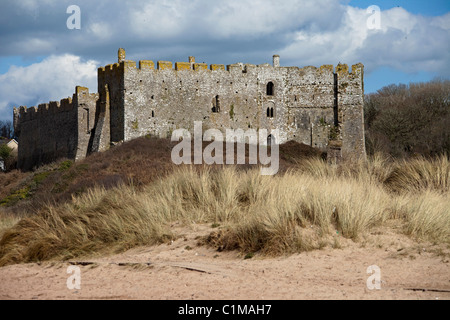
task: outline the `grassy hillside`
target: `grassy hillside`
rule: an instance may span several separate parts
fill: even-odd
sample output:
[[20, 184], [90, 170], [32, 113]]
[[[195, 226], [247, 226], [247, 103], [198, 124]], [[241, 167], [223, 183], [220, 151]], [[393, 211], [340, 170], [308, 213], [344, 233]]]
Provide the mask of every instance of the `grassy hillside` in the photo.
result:
[[[74, 163], [69, 160], [62, 160], [39, 168], [32, 172], [25, 172], [15, 171], [0, 175], [0, 207], [7, 208], [16, 213], [33, 212], [44, 205], [51, 203], [62, 203], [71, 200], [72, 196], [80, 195], [94, 187], [101, 187], [108, 189], [121, 185], [132, 185], [137, 187], [144, 186], [164, 176], [176, 168], [171, 161], [171, 154], [173, 147], [177, 144], [165, 139], [147, 138], [141, 138], [125, 143], [106, 152], [93, 154], [82, 161]], [[322, 156], [321, 152], [308, 146], [292, 142], [280, 146], [280, 172], [284, 172], [302, 159], [314, 157], [318, 158]], [[240, 168], [247, 169], [253, 166], [247, 165]], [[209, 144], [205, 143], [203, 148]]]
[[[21, 182], [6, 195], [6, 200], [23, 188], [29, 187], [30, 194], [5, 211], [2, 219], [4, 226], [0, 243], [0, 265], [56, 259], [70, 259], [94, 253], [103, 254], [123, 251], [136, 246], [164, 243], [180, 236], [171, 227], [175, 222], [186, 225], [209, 224], [218, 228], [209, 237], [199, 240], [200, 244], [213, 246], [220, 250], [239, 250], [246, 254], [260, 253], [274, 255], [318, 249], [328, 246], [339, 247], [342, 238], [359, 241], [376, 228], [395, 226], [395, 232], [409, 235], [413, 238], [450, 245], [450, 161], [445, 155], [430, 161], [420, 157], [409, 161], [396, 161], [377, 155], [365, 163], [330, 167], [321, 158], [321, 153], [305, 146], [290, 143], [281, 147], [281, 172], [273, 177], [262, 177], [256, 167], [247, 166], [210, 167], [202, 166], [172, 166], [170, 159], [172, 145], [169, 141], [142, 138], [74, 164], [62, 161], [27, 174], [13, 173]], [[52, 199], [52, 203], [44, 203], [40, 197]]]

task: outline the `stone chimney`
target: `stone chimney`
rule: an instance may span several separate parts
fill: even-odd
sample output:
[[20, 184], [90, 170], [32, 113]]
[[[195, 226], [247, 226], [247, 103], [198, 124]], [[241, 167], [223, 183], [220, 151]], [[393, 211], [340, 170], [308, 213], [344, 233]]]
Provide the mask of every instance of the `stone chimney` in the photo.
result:
[[118, 51], [118, 63], [124, 62], [126, 58], [126, 54], [125, 49], [121, 48]]
[[195, 69], [194, 68], [195, 61], [195, 57], [191, 56], [189, 58], [189, 62], [191, 66], [191, 70]]
[[273, 58], [273, 67], [280, 67], [280, 56], [278, 55], [274, 55]]

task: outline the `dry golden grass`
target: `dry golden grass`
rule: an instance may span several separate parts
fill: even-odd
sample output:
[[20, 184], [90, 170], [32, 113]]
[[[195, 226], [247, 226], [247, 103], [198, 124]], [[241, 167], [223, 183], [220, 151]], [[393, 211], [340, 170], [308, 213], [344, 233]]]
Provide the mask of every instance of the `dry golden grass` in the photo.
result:
[[187, 225], [198, 223], [220, 224], [222, 228], [203, 241], [222, 250], [240, 250], [244, 252], [259, 252], [270, 255], [283, 254], [318, 249], [325, 246], [338, 247], [339, 236], [357, 241], [361, 236], [393, 219], [400, 221], [403, 228], [402, 232], [415, 238], [441, 243], [450, 243], [450, 208], [448, 159], [429, 161], [420, 159], [409, 162], [393, 163], [384, 158], [378, 156], [368, 162], [345, 167], [331, 167], [320, 160], [306, 160], [299, 164], [298, 168], [273, 177], [261, 176], [258, 169], [244, 171], [231, 167], [216, 169], [204, 167], [180, 167], [171, 174], [140, 188], [123, 184], [113, 189], [95, 188], [65, 204], [47, 206], [36, 215], [23, 219], [15, 226], [6, 230], [0, 242], [0, 265], [54, 259], [69, 259], [84, 255], [114, 253], [137, 246], [157, 244], [176, 238], [169, 227], [175, 222], [181, 222]]
[[22, 219], [18, 216], [7, 213], [0, 209], [0, 240], [3, 235], [4, 232], [8, 229], [12, 227], [18, 222]]
[[404, 160], [396, 163], [392, 171], [386, 179], [385, 184], [394, 192], [421, 192], [425, 190], [433, 190], [447, 195], [450, 191], [450, 162], [448, 156], [443, 155], [439, 157], [429, 160], [422, 157], [410, 160]]

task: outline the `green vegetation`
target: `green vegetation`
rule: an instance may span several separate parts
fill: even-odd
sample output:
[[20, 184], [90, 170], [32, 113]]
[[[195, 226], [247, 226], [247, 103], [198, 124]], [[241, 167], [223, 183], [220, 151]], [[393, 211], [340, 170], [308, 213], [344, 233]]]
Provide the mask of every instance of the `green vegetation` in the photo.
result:
[[136, 120], [132, 122], [132, 129], [137, 131], [139, 128], [139, 124], [138, 120]]
[[30, 195], [30, 187], [28, 186], [21, 189], [15, 191], [11, 194], [5, 198], [0, 201], [0, 206], [3, 207], [12, 206], [16, 204], [21, 200], [27, 199]]
[[331, 140], [335, 140], [339, 138], [339, 127], [333, 126], [330, 128], [329, 135], [329, 139]]
[[[72, 168], [73, 162], [69, 161], [65, 161], [61, 163], [59, 171], [68, 171], [62, 177], [60, 182], [56, 183], [52, 191], [56, 193], [61, 193], [67, 190], [68, 188], [75, 179], [79, 177], [90, 168], [88, 164], [81, 164], [77, 165]], [[71, 167], [72, 169], [73, 170], [69, 170]]]
[[11, 158], [12, 156], [12, 149], [7, 146], [6, 144], [2, 144], [1, 146], [0, 144], [0, 159], [7, 160]]
[[19, 201], [27, 199], [31, 197], [33, 193], [45, 179], [49, 176], [51, 172], [41, 172], [33, 175], [31, 181], [25, 186], [19, 189], [12, 192], [11, 194], [0, 201], [0, 207], [10, 207], [16, 205]]
[[59, 171], [66, 171], [70, 169], [72, 167], [73, 163], [71, 160], [66, 160], [61, 162], [59, 167]]

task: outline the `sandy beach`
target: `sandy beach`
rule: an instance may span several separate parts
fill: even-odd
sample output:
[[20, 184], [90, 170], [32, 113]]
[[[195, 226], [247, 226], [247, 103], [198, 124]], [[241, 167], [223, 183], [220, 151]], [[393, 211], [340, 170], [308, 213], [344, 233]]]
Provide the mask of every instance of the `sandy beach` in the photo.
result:
[[[244, 259], [243, 255], [236, 252], [219, 252], [213, 248], [197, 246], [199, 236], [208, 234], [211, 230], [204, 225], [186, 231], [183, 237], [173, 243], [152, 247], [137, 248], [121, 254], [107, 257], [96, 257], [63, 262], [56, 261], [33, 264], [14, 265], [0, 268], [0, 299], [29, 299], [33, 300], [60, 299], [145, 300], [255, 300], [364, 299], [405, 299], [450, 300], [450, 269], [448, 248], [414, 242], [407, 237], [393, 234], [374, 235], [358, 243], [342, 239], [342, 249], [330, 248], [283, 257], [269, 258], [256, 255], [251, 259]], [[372, 275], [366, 272], [369, 266], [377, 266], [380, 270], [381, 289], [368, 289], [367, 280]], [[67, 283], [72, 274], [67, 273], [69, 266], [78, 266], [80, 273], [80, 289], [69, 290]]]

